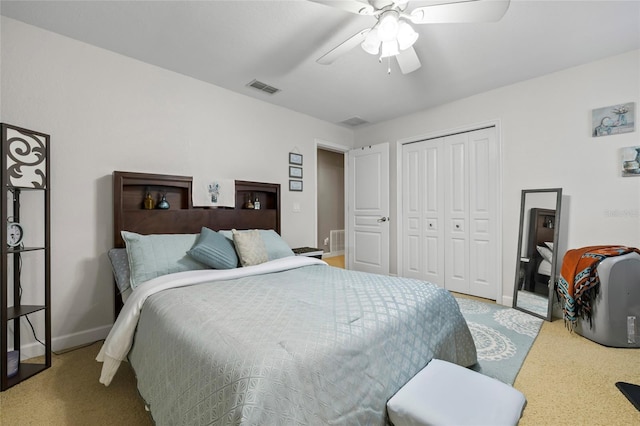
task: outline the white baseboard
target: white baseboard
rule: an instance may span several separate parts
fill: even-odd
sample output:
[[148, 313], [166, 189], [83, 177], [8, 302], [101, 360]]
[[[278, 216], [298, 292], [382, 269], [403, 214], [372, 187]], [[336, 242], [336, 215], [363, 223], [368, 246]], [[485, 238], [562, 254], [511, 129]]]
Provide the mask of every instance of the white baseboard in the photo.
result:
[[[67, 349], [91, 343], [96, 341], [105, 339], [113, 325], [109, 325], [62, 336], [52, 338], [52, 349], [54, 352], [63, 351]], [[20, 359], [23, 360], [44, 355], [44, 346], [37, 342], [32, 342], [21, 346], [20, 351]]]
[[512, 307], [513, 303], [513, 297], [511, 296], [507, 296], [503, 295], [502, 297], [502, 301], [501, 305], [509, 307]]

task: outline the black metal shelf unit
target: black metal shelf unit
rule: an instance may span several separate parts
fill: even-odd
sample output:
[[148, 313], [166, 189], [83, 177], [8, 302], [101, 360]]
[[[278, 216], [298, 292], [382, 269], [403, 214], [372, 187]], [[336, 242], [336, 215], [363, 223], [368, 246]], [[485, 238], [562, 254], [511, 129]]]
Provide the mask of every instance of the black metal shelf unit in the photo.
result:
[[[1, 164], [0, 168], [1, 186], [4, 192], [1, 200], [0, 217], [3, 223], [0, 227], [1, 266], [0, 305], [0, 390], [3, 391], [51, 366], [51, 303], [50, 280], [50, 206], [49, 135], [0, 122], [1, 132]], [[9, 366], [9, 349], [20, 358], [21, 348], [21, 323], [26, 316], [36, 314], [44, 329], [44, 361], [18, 362], [17, 371]], [[19, 224], [20, 237], [10, 235], [9, 226], [13, 224]], [[22, 263], [27, 262], [29, 266], [28, 278], [23, 284]], [[43, 304], [33, 304], [34, 300]]]

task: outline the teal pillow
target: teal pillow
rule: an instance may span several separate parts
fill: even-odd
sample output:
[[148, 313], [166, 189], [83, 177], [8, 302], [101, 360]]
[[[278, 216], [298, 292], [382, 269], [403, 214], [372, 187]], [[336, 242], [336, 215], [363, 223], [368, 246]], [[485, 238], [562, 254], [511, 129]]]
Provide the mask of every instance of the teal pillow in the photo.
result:
[[[285, 257], [294, 256], [295, 255], [289, 246], [274, 229], [267, 230], [261, 229], [258, 230], [267, 251], [268, 260], [273, 260]], [[233, 236], [231, 230], [222, 230], [218, 232], [231, 241], [233, 241]], [[248, 232], [246, 231], [238, 231], [241, 232]]]
[[214, 269], [232, 269], [238, 267], [238, 258], [233, 243], [224, 236], [208, 228], [203, 227], [197, 242], [193, 248], [187, 252], [194, 259]]
[[165, 234], [143, 235], [122, 230], [121, 235], [125, 242], [130, 269], [130, 279], [131, 287], [135, 289], [137, 285], [154, 278], [172, 273], [192, 270], [207, 269], [207, 266], [191, 258], [185, 253], [192, 248], [199, 234]]
[[289, 246], [281, 237], [278, 233], [271, 229], [272, 230], [259, 230], [261, 236], [265, 245], [265, 246], [269, 260], [273, 260], [285, 257], [294, 256], [295, 255]]

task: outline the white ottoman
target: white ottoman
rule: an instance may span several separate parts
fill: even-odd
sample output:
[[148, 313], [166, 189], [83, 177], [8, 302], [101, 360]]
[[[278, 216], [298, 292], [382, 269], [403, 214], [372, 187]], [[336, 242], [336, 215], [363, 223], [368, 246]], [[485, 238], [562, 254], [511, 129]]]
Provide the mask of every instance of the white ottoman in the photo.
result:
[[510, 386], [490, 377], [446, 361], [434, 359], [398, 391], [387, 403], [389, 419], [395, 426], [436, 425], [449, 425], [456, 426], [469, 425], [478, 426], [517, 425], [527, 400], [522, 393]]

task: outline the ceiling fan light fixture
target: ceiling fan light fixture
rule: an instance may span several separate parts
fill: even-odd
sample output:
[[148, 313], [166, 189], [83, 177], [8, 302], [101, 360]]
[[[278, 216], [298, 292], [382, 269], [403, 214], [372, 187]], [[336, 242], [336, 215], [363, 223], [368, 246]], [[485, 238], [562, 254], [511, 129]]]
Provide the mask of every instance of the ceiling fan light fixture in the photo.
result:
[[399, 25], [398, 12], [391, 10], [383, 13], [381, 16], [377, 25], [379, 39], [383, 42], [388, 42], [396, 39], [398, 33]]
[[399, 54], [398, 46], [398, 42], [396, 40], [393, 40], [389, 41], [383, 41], [381, 44], [381, 54], [380, 59], [383, 59], [388, 57], [395, 56]]
[[419, 36], [417, 32], [405, 21], [400, 21], [399, 24], [397, 36], [397, 39], [400, 50], [405, 50], [412, 46], [417, 40]]
[[365, 39], [361, 44], [364, 51], [372, 55], [378, 55], [380, 48], [380, 41], [377, 28], [374, 27], [370, 30]]

